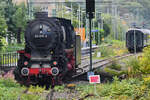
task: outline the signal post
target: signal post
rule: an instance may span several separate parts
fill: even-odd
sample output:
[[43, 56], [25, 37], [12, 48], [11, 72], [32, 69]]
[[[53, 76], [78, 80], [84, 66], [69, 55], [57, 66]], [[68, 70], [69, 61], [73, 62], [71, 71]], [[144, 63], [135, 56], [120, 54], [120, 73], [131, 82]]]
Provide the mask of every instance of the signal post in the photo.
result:
[[89, 78], [89, 76], [94, 75], [94, 73], [92, 71], [92, 38], [91, 29], [92, 25], [91, 27], [91, 22], [94, 17], [95, 13], [94, 15], [95, 9], [95, 0], [86, 0], [86, 15], [89, 20], [89, 27], [90, 41], [90, 69], [89, 67], [90, 72], [88, 72], [88, 77], [87, 78]]

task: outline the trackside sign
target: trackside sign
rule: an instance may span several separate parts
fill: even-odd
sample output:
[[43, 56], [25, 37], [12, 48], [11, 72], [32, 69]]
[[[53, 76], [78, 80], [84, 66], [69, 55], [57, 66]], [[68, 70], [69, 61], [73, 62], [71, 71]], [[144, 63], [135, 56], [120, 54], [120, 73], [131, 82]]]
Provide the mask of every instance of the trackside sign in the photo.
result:
[[100, 75], [92, 75], [90, 76], [89, 77], [89, 83], [93, 84], [94, 83], [100, 83]]

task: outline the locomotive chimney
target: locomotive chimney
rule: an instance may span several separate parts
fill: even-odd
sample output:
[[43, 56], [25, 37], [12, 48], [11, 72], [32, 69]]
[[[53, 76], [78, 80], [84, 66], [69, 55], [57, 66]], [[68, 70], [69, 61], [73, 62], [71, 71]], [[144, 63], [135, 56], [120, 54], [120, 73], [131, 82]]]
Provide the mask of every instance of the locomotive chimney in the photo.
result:
[[43, 18], [48, 17], [48, 12], [37, 12], [34, 14], [35, 18]]

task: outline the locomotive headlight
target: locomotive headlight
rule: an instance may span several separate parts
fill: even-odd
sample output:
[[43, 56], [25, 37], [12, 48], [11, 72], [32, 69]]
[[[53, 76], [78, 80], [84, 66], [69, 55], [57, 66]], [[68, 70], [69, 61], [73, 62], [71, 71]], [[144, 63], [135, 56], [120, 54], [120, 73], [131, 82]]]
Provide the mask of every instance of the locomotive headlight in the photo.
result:
[[53, 54], [53, 51], [49, 52], [52, 54]]
[[52, 29], [47, 29], [47, 32], [50, 32], [51, 30]]
[[28, 76], [29, 74], [29, 69], [27, 68], [22, 68], [21, 73], [23, 76]]
[[53, 76], [57, 76], [59, 73], [59, 69], [57, 67], [53, 67], [51, 70], [51, 72]]
[[25, 61], [24, 64], [25, 66], [28, 65], [28, 61]]
[[55, 61], [54, 60], [53, 65], [57, 65], [57, 62]]

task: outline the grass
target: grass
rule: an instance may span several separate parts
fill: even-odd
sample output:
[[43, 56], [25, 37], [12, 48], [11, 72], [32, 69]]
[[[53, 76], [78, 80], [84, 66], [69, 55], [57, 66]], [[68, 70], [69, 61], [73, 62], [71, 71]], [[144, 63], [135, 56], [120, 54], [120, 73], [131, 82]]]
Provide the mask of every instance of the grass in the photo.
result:
[[[102, 84], [104, 83], [98, 84], [87, 84], [89, 83], [83, 84], [77, 84], [74, 89], [73, 87], [70, 92], [66, 92], [69, 93], [65, 95], [67, 95], [72, 93], [76, 93], [79, 95], [75, 95], [80, 99], [81, 98], [85, 100], [149, 100], [150, 96], [150, 78], [148, 75], [147, 77], [141, 78], [131, 78], [120, 81], [117, 77], [114, 77], [114, 81], [111, 83], [107, 82], [109, 83]], [[1, 78], [0, 81], [0, 100], [17, 100], [19, 95], [21, 100], [45, 100], [46, 98], [46, 94], [50, 91], [46, 91], [45, 88], [31, 86], [28, 91], [27, 94], [21, 93], [27, 88], [21, 86], [17, 83], [14, 81], [10, 79], [5, 79]], [[61, 93], [65, 92], [68, 88], [64, 85], [60, 86], [56, 86], [55, 88], [55, 92], [60, 93]], [[68, 100], [64, 98], [60, 98], [62, 99], [57, 99], [60, 100]], [[77, 100], [75, 99], [71, 98], [73, 99], [71, 100]]]
[[89, 99], [94, 100], [149, 100], [150, 96], [149, 97], [150, 90], [144, 81], [140, 79], [135, 79], [133, 78], [120, 81], [119, 80], [119, 79], [115, 77], [113, 82], [112, 83], [100, 84], [96, 84], [95, 86], [91, 84], [87, 85], [81, 85], [77, 86], [78, 91], [80, 91], [81, 95], [80, 94], [81, 98], [82, 98], [89, 94], [93, 94], [94, 95], [92, 98], [92, 96], [84, 100], [91, 100]]
[[19, 95], [20, 97], [20, 99], [23, 100], [45, 100], [45, 98], [43, 98], [41, 92], [42, 94], [44, 90], [45, 92], [45, 89], [38, 87], [32, 87], [32, 85], [29, 89], [28, 93], [26, 94], [25, 94], [22, 92], [26, 90], [26, 87], [23, 87], [21, 86], [17, 83], [11, 79], [5, 79], [1, 78], [0, 81], [0, 100], [18, 100]]

